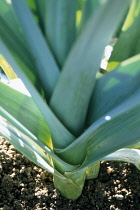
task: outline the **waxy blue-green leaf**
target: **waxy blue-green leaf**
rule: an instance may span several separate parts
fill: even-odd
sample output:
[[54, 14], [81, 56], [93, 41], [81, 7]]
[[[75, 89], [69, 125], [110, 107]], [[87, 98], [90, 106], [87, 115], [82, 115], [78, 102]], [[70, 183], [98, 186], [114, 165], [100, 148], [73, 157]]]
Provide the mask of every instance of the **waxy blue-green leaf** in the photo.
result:
[[106, 69], [110, 70], [114, 69], [120, 62], [125, 60], [139, 53], [140, 53], [140, 38], [139, 40], [140, 34], [140, 30], [138, 30], [140, 23], [140, 1], [138, 0], [133, 0], [129, 11], [123, 26], [120, 35], [116, 44], [114, 47], [114, 49], [110, 58], [108, 68]]
[[[0, 11], [0, 37], [3, 40], [10, 50], [20, 58], [21, 57], [24, 63], [30, 68], [32, 68], [33, 67], [30, 53], [29, 54], [28, 46], [22, 31], [21, 28], [21, 27], [14, 12], [11, 4], [6, 3], [6, 1], [0, 0], [0, 6], [1, 4]], [[22, 51], [21, 49], [22, 47]]]
[[49, 156], [45, 155], [48, 153], [45, 154], [43, 149], [37, 145], [34, 141], [27, 136], [24, 135], [19, 131], [10, 125], [5, 122], [1, 118], [0, 125], [0, 135], [2, 135], [12, 144], [13, 144], [16, 149], [26, 156], [26, 157], [39, 166], [53, 174], [62, 178], [65, 179], [65, 177], [61, 174], [55, 169], [54, 169], [50, 159]]
[[67, 59], [62, 72], [57, 83], [51, 99], [50, 105], [52, 109], [64, 124], [73, 134], [78, 135], [84, 130], [84, 125], [88, 107], [90, 98], [93, 91], [94, 86], [96, 78], [96, 74], [99, 69], [104, 49], [114, 32], [122, 17], [126, 11], [129, 4], [127, 0], [122, 1], [120, 0], [115, 1], [109, 0], [104, 6], [100, 8], [96, 14], [90, 18], [88, 23], [85, 28], [85, 29], [77, 41]]
[[12, 0], [12, 4], [15, 12], [21, 25], [22, 29], [27, 41], [29, 48], [29, 50], [33, 57], [36, 68], [38, 73], [38, 77], [40, 78], [45, 91], [45, 95], [46, 95], [48, 99], [51, 95], [59, 75], [59, 70], [57, 65], [53, 57], [45, 39], [42, 34], [41, 31], [34, 20], [31, 12], [26, 4], [24, 0], [20, 0], [16, 1]]
[[56, 188], [57, 189], [61, 191], [62, 195], [66, 196], [68, 199], [72, 199], [72, 200], [76, 199], [81, 195], [83, 187], [85, 182], [86, 174], [86, 170], [84, 169], [82, 170], [80, 170], [80, 171], [73, 174], [74, 173], [67, 173], [63, 174], [68, 178], [66, 179], [62, 179], [61, 177], [55, 176], [54, 177], [54, 185]]
[[30, 93], [35, 103], [38, 107], [43, 116], [47, 123], [51, 132], [51, 134], [53, 142], [54, 147], [59, 148], [64, 148], [68, 145], [74, 140], [74, 136], [66, 129], [56, 117], [53, 113], [49, 107], [42, 98], [36, 89], [29, 80], [24, 73], [24, 72], [22, 69], [14, 59], [12, 55], [1, 40], [0, 41], [0, 51], [14, 70], [17, 76], [22, 79], [23, 82]]
[[104, 157], [103, 160], [108, 161], [120, 161], [132, 163], [140, 170], [140, 150], [138, 149], [132, 149], [124, 148], [126, 149], [121, 149], [115, 152], [110, 154], [110, 155]]
[[86, 173], [86, 179], [94, 179], [98, 177], [100, 168], [100, 161], [96, 161], [98, 162], [95, 162], [91, 165], [88, 167], [87, 166]]
[[36, 10], [38, 19], [39, 25], [42, 30], [43, 34], [45, 34], [45, 20], [46, 6], [46, 1], [34, 0], [34, 1], [36, 5]]
[[0, 98], [0, 105], [9, 113], [16, 119], [24, 126], [28, 126], [28, 130], [32, 133], [46, 145], [50, 146], [51, 148], [51, 136], [50, 131], [43, 116], [34, 102], [32, 98], [19, 92], [0, 82], [0, 91], [1, 89]]
[[84, 4], [82, 10], [82, 16], [78, 30], [81, 32], [81, 31], [85, 26], [88, 20], [91, 16], [93, 13], [94, 12], [96, 12], [97, 11], [99, 6], [100, 6], [101, 2], [100, 0], [87, 0], [83, 2], [85, 3]]
[[[2, 0], [0, 0], [0, 37], [5, 44], [7, 46], [11, 53], [22, 68], [24, 72], [28, 77], [33, 84], [37, 87], [39, 86], [39, 80], [36, 80], [36, 74], [35, 67], [33, 63], [33, 59], [29, 51], [27, 42], [26, 41], [23, 33], [21, 29], [20, 25], [14, 12], [11, 4], [6, 3], [6, 1]], [[32, 69], [34, 72], [29, 71]], [[39, 88], [40, 90], [41, 88], [41, 84]], [[7, 73], [6, 70], [5, 73]]]
[[81, 168], [87, 167], [93, 163], [100, 160], [105, 156], [116, 151], [117, 150], [139, 143], [140, 135], [140, 99], [139, 101], [140, 96], [140, 92], [139, 90], [132, 96], [121, 104], [103, 116], [97, 121], [90, 126], [87, 130], [68, 147], [62, 150], [58, 151], [60, 157], [66, 161], [72, 164], [78, 164], [81, 157], [83, 157], [82, 151], [85, 146], [87, 149], [87, 155], [83, 161], [84, 163]]
[[[33, 148], [39, 148], [50, 158], [52, 158], [53, 162], [50, 163], [54, 165], [54, 160], [57, 165], [59, 172], [63, 172], [64, 173], [66, 171], [70, 171], [78, 167], [78, 166], [71, 165], [66, 163], [66, 162], [62, 160], [57, 156], [54, 154], [53, 150], [49, 148], [49, 147], [44, 144], [35, 136], [25, 127], [12, 116], [4, 109], [1, 106], [0, 108], [0, 115], [3, 117], [2, 120], [1, 124], [6, 126], [4, 127], [6, 127], [10, 124], [9, 123], [11, 124], [11, 128], [10, 125], [8, 128], [10, 132], [12, 130], [15, 134], [16, 135], [16, 133], [20, 132], [23, 137], [23, 140], [22, 138], [20, 139], [24, 141], [24, 143], [30, 147], [30, 144], [34, 145], [33, 146]], [[7, 120], [6, 123], [5, 123], [3, 119], [5, 119]], [[1, 130], [1, 132], [5, 132], [5, 130]], [[16, 136], [18, 137], [20, 137], [20, 134]], [[22, 147], [20, 151], [22, 152]]]
[[47, 0], [46, 2], [46, 6], [45, 25], [45, 31], [49, 46], [50, 46], [55, 58], [60, 66], [62, 67], [71, 48], [75, 40], [76, 32], [76, 28], [75, 24], [76, 20], [76, 13], [78, 0], [73, 0], [69, 1], [63, 0], [55, 1], [57, 0]]
[[90, 125], [106, 113], [110, 111], [112, 109], [117, 106], [126, 99], [130, 97], [140, 86], [139, 80], [140, 74], [140, 54], [138, 55], [133, 57], [123, 62], [114, 70], [104, 75], [98, 79], [95, 85], [94, 91], [91, 98], [88, 114], [87, 121], [87, 125], [89, 126]]

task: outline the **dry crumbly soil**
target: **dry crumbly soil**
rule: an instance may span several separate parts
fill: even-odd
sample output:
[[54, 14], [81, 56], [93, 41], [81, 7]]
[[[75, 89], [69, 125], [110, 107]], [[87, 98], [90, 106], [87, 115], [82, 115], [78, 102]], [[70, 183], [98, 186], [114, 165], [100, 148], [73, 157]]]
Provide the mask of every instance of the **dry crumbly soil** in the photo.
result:
[[140, 171], [133, 165], [128, 163], [112, 162], [102, 162], [101, 165], [100, 173], [97, 179], [91, 180], [86, 180], [82, 195], [75, 201], [69, 200], [60, 195], [60, 193], [54, 188], [52, 180], [52, 175], [46, 172], [31, 162], [21, 154], [7, 141], [4, 138], [0, 137], [0, 210], [68, 210], [134, 210], [140, 210]]

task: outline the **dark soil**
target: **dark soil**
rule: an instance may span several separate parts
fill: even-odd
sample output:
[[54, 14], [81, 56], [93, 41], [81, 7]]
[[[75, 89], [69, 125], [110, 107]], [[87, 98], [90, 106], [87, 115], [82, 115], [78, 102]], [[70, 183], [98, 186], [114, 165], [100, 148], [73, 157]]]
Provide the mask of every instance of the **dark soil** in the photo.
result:
[[7, 141], [0, 137], [0, 206], [0, 210], [44, 210], [42, 209], [51, 210], [94, 210], [98, 209], [105, 210], [140, 210], [140, 171], [133, 165], [128, 163], [112, 162], [102, 162], [101, 165], [100, 173], [97, 179], [85, 181], [85, 186], [83, 190], [83, 194], [76, 201], [69, 200], [60, 195], [60, 193], [54, 188], [52, 180], [52, 175], [46, 172], [31, 162], [21, 154], [15, 150], [13, 146], [8, 143]]

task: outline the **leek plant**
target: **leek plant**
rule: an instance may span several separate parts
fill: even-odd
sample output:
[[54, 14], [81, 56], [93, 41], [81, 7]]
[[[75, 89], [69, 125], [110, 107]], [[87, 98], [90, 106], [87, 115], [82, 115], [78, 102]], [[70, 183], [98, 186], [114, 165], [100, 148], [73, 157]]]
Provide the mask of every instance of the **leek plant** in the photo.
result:
[[[108, 0], [104, 1], [98, 0], [87, 0], [83, 1], [73, 0], [69, 1], [63, 0], [10, 0], [0, 0], [0, 66], [8, 77], [12, 82], [16, 81], [20, 78], [28, 91], [28, 94], [19, 93], [20, 86], [17, 91], [7, 84], [0, 82], [0, 134], [4, 137], [29, 159], [39, 166], [53, 174], [55, 187], [60, 191], [62, 195], [70, 199], [76, 199], [81, 195], [85, 180], [95, 178], [98, 176], [101, 160], [106, 160], [127, 161], [133, 163], [140, 170], [140, 81], [139, 83], [140, 73], [140, 31], [138, 25], [140, 21], [140, 0]], [[111, 41], [114, 36], [117, 36], [118, 40], [114, 47], [113, 53], [109, 61], [108, 69], [108, 73], [102, 75], [99, 71], [105, 48]]]

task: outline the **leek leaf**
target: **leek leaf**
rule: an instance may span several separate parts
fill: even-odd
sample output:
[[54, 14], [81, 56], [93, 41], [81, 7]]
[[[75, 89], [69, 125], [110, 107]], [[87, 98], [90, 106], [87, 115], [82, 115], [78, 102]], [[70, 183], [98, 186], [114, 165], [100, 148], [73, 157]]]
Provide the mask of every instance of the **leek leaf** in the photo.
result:
[[129, 5], [127, 0], [123, 1], [119, 0], [115, 1], [109, 0], [96, 14], [91, 17], [83, 32], [79, 37], [77, 41], [67, 59], [62, 72], [57, 83], [52, 96], [50, 103], [52, 109], [63, 123], [74, 135], [78, 136], [83, 130], [89, 102], [94, 86], [96, 78], [96, 74], [100, 67], [100, 64], [105, 46], [106, 46], [110, 38], [113, 34], [117, 26], [121, 20]]
[[42, 30], [43, 34], [45, 34], [45, 20], [46, 6], [46, 1], [34, 0], [34, 1], [36, 5], [36, 10], [38, 19], [39, 25]]
[[83, 148], [81, 147], [87, 147], [87, 155], [85, 158], [84, 163], [82, 167], [87, 167], [93, 163], [100, 160], [105, 156], [116, 151], [117, 150], [139, 143], [140, 135], [140, 128], [139, 130], [140, 122], [140, 99], [139, 101], [140, 93], [139, 89], [135, 94], [118, 106], [103, 116], [97, 121], [90, 126], [87, 130], [68, 147], [62, 150], [58, 151], [60, 157], [62, 157], [66, 161], [72, 164], [78, 164], [80, 159]]
[[115, 152], [110, 154], [110, 155], [104, 157], [103, 159], [106, 161], [120, 161], [132, 163], [140, 170], [140, 150], [138, 149], [132, 149], [124, 148], [126, 149], [121, 149]]
[[44, 169], [57, 176], [64, 178], [56, 169], [54, 169], [49, 158], [40, 147], [35, 144], [30, 138], [24, 135], [19, 131], [3, 121], [2, 119], [0, 122], [0, 135], [3, 135], [10, 143], [14, 145], [14, 147], [27, 157], [29, 159], [36, 164]]
[[[1, 4], [0, 11], [0, 38], [2, 38], [2, 39], [11, 51], [12, 53], [20, 58], [21, 57], [23, 61], [29, 68], [33, 68], [33, 61], [30, 54], [28, 49], [28, 45], [26, 41], [20, 25], [14, 12], [11, 4], [6, 3], [6, 1], [0, 0], [0, 6]], [[21, 49], [22, 47], [22, 51]]]
[[140, 34], [140, 30], [136, 30], [139, 28], [140, 18], [140, 1], [138, 0], [133, 0], [129, 11], [121, 31], [120, 35], [116, 44], [114, 47], [114, 49], [110, 58], [108, 68], [106, 69], [110, 70], [114, 69], [120, 62], [125, 60], [139, 53], [140, 53], [140, 39], [139, 41]]
[[75, 21], [76, 23], [76, 13], [78, 0], [73, 0], [69, 1], [63, 0], [55, 1], [57, 0], [47, 0], [46, 2], [46, 6], [45, 25], [45, 29], [46, 35], [48, 42], [57, 61], [60, 67], [61, 66], [62, 67], [71, 48], [75, 40], [76, 32]]
[[44, 118], [36, 105], [31, 97], [25, 95], [19, 92], [0, 82], [0, 88], [1, 92], [0, 96], [0, 103], [3, 108], [15, 118], [24, 126], [26, 127], [28, 124], [28, 130], [32, 133], [38, 138], [46, 145], [50, 146], [51, 135], [48, 127]]
[[81, 31], [85, 26], [88, 20], [91, 16], [93, 13], [97, 11], [99, 6], [100, 6], [101, 2], [100, 0], [86, 0], [84, 3], [82, 10], [82, 16], [78, 30], [81, 32]]
[[[50, 148], [45, 145], [37, 138], [25, 127], [12, 116], [5, 110], [4, 109], [0, 107], [0, 111], [2, 118], [7, 120], [5, 124], [4, 120], [2, 120], [2, 126], [3, 124], [6, 128], [8, 125], [8, 129], [14, 131], [15, 135], [19, 131], [23, 137], [26, 136], [26, 137], [20, 140], [23, 140], [30, 148], [30, 144], [34, 145], [33, 146], [33, 148], [39, 147], [47, 156], [49, 155], [52, 159], [54, 161], [59, 164], [59, 171], [63, 171], [63, 173], [66, 169], [66, 171], [70, 171], [78, 167], [73, 165], [68, 164], [64, 161], [62, 160], [57, 156], [54, 153]], [[22, 147], [20, 151], [22, 152]], [[10, 122], [10, 127], [9, 125]], [[20, 136], [19, 134], [18, 136]], [[33, 142], [30, 142], [31, 141]], [[53, 162], [52, 163], [53, 165]]]
[[29, 46], [30, 53], [32, 54], [39, 78], [40, 78], [45, 91], [45, 95], [46, 95], [48, 99], [51, 95], [59, 75], [59, 70], [57, 65], [45, 40], [39, 28], [34, 20], [30, 10], [29, 9], [24, 0], [19, 0], [17, 1], [12, 1], [12, 5], [20, 23]]
[[35, 88], [31, 83], [22, 70], [22, 69], [14, 59], [12, 55], [6, 47], [0, 40], [0, 51], [4, 56], [8, 62], [14, 70], [17, 76], [22, 79], [23, 82], [27, 89], [30, 93], [35, 103], [38, 107], [40, 111], [44, 117], [50, 129], [54, 147], [59, 148], [64, 148], [68, 145], [73, 141], [74, 137], [61, 123], [56, 117], [53, 113], [49, 107], [42, 98], [38, 92]]
[[133, 94], [139, 87], [139, 82], [138, 78], [140, 77], [140, 54], [138, 55], [133, 57], [123, 62], [114, 70], [104, 75], [97, 80], [91, 99], [88, 113], [87, 122], [87, 126], [91, 125], [94, 122], [110, 110], [117, 106], [126, 99], [133, 95]]
[[[20, 26], [20, 25], [14, 12], [11, 4], [6, 3], [6, 1], [0, 0], [0, 38], [9, 50], [10, 52], [14, 57], [30, 81], [34, 84], [36, 88], [41, 91], [42, 87], [42, 86], [38, 78], [36, 78], [36, 71], [32, 56], [31, 55], [28, 49], [28, 45], [25, 38]], [[2, 67], [5, 72], [8, 77], [9, 75], [9, 68], [7, 68], [4, 66], [2, 66]], [[31, 69], [35, 71], [31, 73]]]

